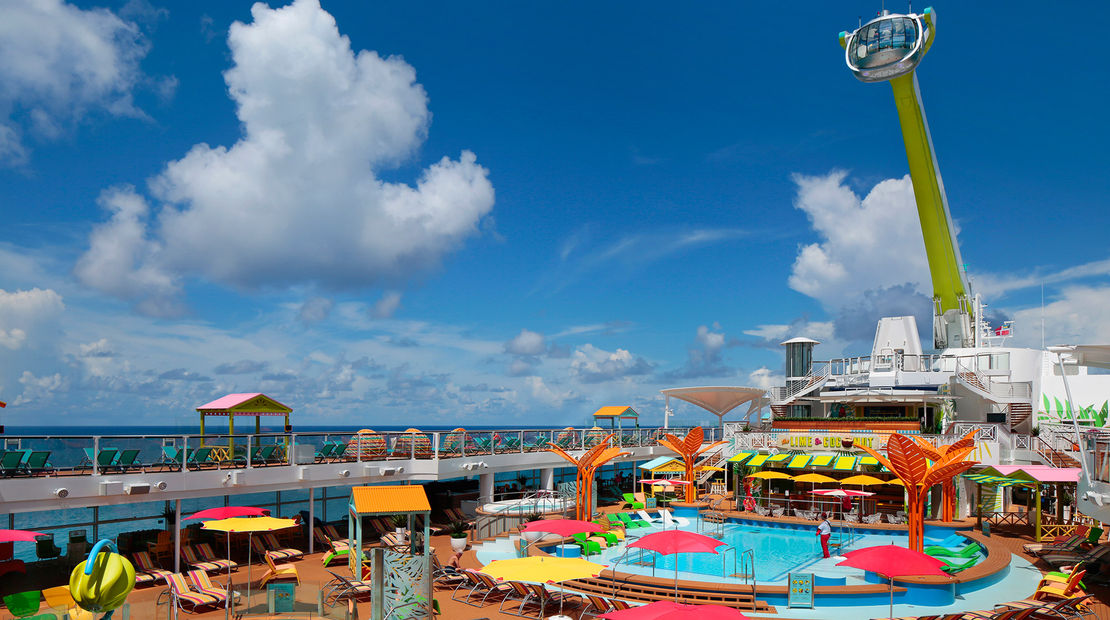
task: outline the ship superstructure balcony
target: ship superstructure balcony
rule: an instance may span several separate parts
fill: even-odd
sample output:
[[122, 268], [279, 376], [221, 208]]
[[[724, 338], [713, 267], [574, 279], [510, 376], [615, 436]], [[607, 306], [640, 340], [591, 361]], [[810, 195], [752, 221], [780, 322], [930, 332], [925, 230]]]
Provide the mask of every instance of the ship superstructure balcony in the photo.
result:
[[[565, 467], [566, 461], [546, 449], [551, 443], [575, 454], [601, 442], [611, 431], [594, 428], [568, 428], [560, 430], [528, 430], [516, 429], [451, 432], [279, 433], [229, 436], [225, 435], [70, 435], [3, 436], [0, 445], [0, 514], [169, 500], [357, 484], [434, 481], [502, 472]], [[656, 443], [665, 433], [686, 434], [687, 428], [643, 428], [613, 431], [629, 460], [647, 460], [670, 452]], [[719, 439], [719, 428], [705, 427], [706, 443]]]

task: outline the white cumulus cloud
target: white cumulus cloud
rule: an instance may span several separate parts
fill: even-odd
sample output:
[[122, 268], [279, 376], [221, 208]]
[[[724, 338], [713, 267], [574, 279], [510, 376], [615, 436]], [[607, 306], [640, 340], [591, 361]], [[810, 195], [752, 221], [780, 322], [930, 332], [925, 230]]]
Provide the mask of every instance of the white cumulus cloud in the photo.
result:
[[[377, 172], [410, 159], [425, 139], [430, 119], [427, 94], [417, 81], [414, 68], [396, 56], [384, 58], [369, 50], [354, 51], [332, 17], [314, 0], [300, 0], [276, 11], [258, 2], [252, 8], [252, 24], [233, 23], [228, 37], [233, 65], [224, 75], [243, 130], [243, 138], [229, 147], [197, 144], [150, 182], [152, 194], [166, 205], [135, 240], [134, 228], [145, 220], [140, 212], [114, 218], [94, 231], [84, 264], [113, 253], [112, 244], [136, 249], [130, 269], [104, 270], [96, 277], [80, 267], [77, 272], [85, 283], [122, 298], [158, 300], [139, 309], [154, 314], [174, 306], [166, 300], [180, 294], [182, 277], [194, 276], [245, 289], [312, 283], [342, 290], [403, 281], [434, 267], [466, 238], [479, 232], [479, 224], [493, 207], [494, 191], [487, 172], [467, 150], [457, 159], [443, 158], [422, 171], [415, 185], [380, 181]], [[166, 287], [135, 293], [134, 280], [148, 280], [153, 272]]]
[[545, 336], [541, 333], [531, 331], [527, 329], [522, 329], [520, 333], [505, 344], [505, 352], [513, 355], [530, 356], [537, 356], [543, 354], [546, 349]]
[[10, 292], [0, 289], [0, 346], [12, 350], [40, 347], [43, 340], [53, 341], [57, 335], [50, 330], [56, 328], [55, 321], [64, 309], [62, 297], [52, 289], [30, 289]]
[[636, 375], [644, 375], [650, 373], [653, 366], [641, 357], [632, 355], [628, 350], [618, 348], [612, 352], [603, 350], [589, 343], [575, 349], [571, 357], [570, 368], [570, 373], [583, 383], [597, 383], [619, 379]]
[[86, 115], [95, 111], [124, 116], [143, 116], [133, 103], [132, 91], [142, 78], [139, 65], [149, 48], [137, 25], [104, 8], [82, 9], [60, 0], [0, 2], [0, 149], [0, 164], [18, 165], [26, 162], [29, 153], [23, 135], [28, 132], [42, 139], [55, 138]]
[[794, 205], [805, 213], [822, 241], [800, 247], [789, 281], [790, 287], [821, 302], [828, 309], [836, 309], [853, 303], [867, 290], [913, 283], [917, 290], [932, 296], [926, 256], [910, 178], [884, 180], [876, 184], [863, 199], [845, 184], [846, 172], [835, 171], [825, 176], [794, 175], [799, 191]]

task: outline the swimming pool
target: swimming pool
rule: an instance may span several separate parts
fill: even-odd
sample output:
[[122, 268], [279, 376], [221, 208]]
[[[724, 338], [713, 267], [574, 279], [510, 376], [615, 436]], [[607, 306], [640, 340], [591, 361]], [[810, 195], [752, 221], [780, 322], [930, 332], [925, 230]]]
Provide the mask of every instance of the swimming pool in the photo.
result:
[[[816, 574], [820, 585], [843, 585], [847, 575], [859, 573], [851, 569], [836, 568], [834, 564], [823, 560], [820, 543], [815, 534], [815, 527], [802, 527], [787, 525], [771, 526], [748, 522], [726, 523], [721, 530], [721, 540], [726, 544], [718, 549], [718, 554], [694, 553], [664, 556], [649, 552], [637, 552], [622, 545], [604, 554], [607, 562], [619, 562], [620, 569], [650, 575], [653, 567], [656, 575], [671, 575], [677, 566], [678, 571], [693, 579], [709, 577], [731, 581], [738, 579], [735, 575], [742, 572], [742, 554], [751, 549], [756, 582], [772, 584], [785, 581], [789, 572], [812, 572]], [[881, 530], [859, 530], [839, 532], [840, 527], [834, 527], [833, 542], [837, 542], [839, 534], [843, 533], [844, 551], [878, 545], [895, 544], [905, 546], [907, 536], [905, 532]], [[929, 537], [927, 531], [925, 545], [937, 544], [939, 539]], [[645, 534], [659, 530], [653, 528], [641, 530]], [[640, 531], [632, 530], [630, 536], [642, 535]], [[692, 523], [688, 530], [697, 531], [696, 523]], [[832, 548], [832, 554], [837, 555], [837, 548]]]

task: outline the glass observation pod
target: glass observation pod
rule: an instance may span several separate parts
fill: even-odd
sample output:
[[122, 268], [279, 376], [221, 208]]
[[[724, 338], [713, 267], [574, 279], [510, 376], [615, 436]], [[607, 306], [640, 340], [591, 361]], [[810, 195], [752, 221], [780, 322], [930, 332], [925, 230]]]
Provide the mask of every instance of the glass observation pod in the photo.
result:
[[875, 82], [888, 80], [912, 72], [924, 55], [930, 34], [928, 24], [921, 15], [912, 14], [908, 15], [894, 14], [884, 10], [884, 14], [869, 22], [848, 35], [845, 47], [846, 63], [856, 77], [863, 82]]

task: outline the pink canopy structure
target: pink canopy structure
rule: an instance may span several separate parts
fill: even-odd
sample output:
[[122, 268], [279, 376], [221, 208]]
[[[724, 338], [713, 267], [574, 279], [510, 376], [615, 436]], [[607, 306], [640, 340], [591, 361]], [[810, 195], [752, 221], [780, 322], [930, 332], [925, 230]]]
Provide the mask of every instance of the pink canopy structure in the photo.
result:
[[605, 530], [596, 524], [586, 521], [571, 519], [542, 519], [540, 520], [528, 522], [525, 526], [522, 531], [529, 532], [535, 532], [550, 533], [565, 537], [573, 536], [574, 534], [600, 532]]
[[[726, 544], [725, 542], [708, 536], [676, 529], [677, 530], [667, 530], [646, 535], [627, 545], [630, 548], [637, 548], [650, 550], [665, 555], [672, 555], [680, 553], [710, 553], [717, 554], [716, 548]], [[678, 598], [678, 562], [676, 557], [675, 564], [675, 594]]]
[[268, 514], [269, 510], [256, 507], [247, 507], [229, 506], [227, 507], [220, 507], [203, 510], [182, 519], [185, 520], [191, 520], [195, 519], [206, 520], [218, 520], [235, 517], [264, 516]]
[[44, 535], [42, 533], [30, 531], [5, 529], [0, 529], [0, 543], [17, 542], [34, 542], [36, 536]]
[[844, 560], [838, 563], [837, 566], [846, 566], [876, 573], [890, 579], [890, 616], [893, 617], [893, 579], [897, 577], [910, 576], [949, 576], [940, 569], [945, 565], [942, 561], [918, 551], [892, 544], [868, 547], [843, 554]]

